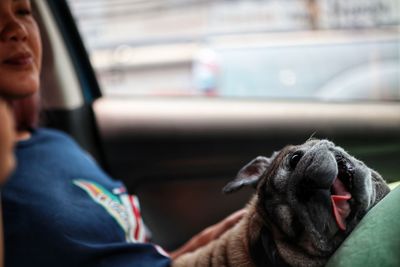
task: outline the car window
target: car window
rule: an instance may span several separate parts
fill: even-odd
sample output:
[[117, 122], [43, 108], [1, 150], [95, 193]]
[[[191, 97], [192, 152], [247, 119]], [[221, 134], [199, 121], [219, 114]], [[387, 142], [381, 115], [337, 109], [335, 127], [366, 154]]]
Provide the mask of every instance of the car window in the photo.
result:
[[271, 99], [367, 100], [400, 100], [400, 7], [397, 0], [368, 0], [362, 1], [350, 0], [294, 0], [290, 1], [228, 0], [199, 1], [195, 0], [90, 0], [68, 0], [84, 40], [104, 94], [108, 96], [166, 96], [217, 97]]

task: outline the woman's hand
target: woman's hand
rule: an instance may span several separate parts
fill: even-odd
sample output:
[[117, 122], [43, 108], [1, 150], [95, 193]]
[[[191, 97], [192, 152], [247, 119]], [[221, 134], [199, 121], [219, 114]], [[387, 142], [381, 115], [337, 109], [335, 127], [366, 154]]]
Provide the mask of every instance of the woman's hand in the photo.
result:
[[247, 212], [243, 209], [232, 214], [220, 222], [207, 228], [192, 238], [186, 243], [181, 247], [174, 251], [170, 253], [171, 259], [175, 259], [183, 254], [193, 251], [200, 247], [204, 246], [213, 240], [216, 239], [229, 229], [235, 225], [243, 216]]

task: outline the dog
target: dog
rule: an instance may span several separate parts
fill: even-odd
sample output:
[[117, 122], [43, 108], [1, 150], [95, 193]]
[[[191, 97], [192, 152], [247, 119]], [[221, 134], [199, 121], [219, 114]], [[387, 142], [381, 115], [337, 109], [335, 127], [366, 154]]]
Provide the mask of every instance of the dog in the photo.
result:
[[245, 186], [255, 186], [256, 192], [247, 205], [246, 215], [234, 226], [217, 239], [194, 251], [180, 256], [172, 263], [172, 267], [191, 266], [229, 266], [242, 267], [265, 266], [324, 266], [329, 258], [367, 212], [390, 191], [384, 180], [378, 173], [347, 153], [344, 149], [327, 140], [312, 139], [299, 146], [287, 146], [270, 157], [259, 156], [242, 168], [235, 179], [226, 185], [223, 190], [226, 193], [232, 193]]

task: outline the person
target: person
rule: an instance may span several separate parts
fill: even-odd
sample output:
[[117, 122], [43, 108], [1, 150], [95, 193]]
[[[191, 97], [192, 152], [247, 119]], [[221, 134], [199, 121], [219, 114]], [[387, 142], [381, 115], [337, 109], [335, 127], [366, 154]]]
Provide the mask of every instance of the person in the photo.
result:
[[14, 168], [16, 163], [13, 148], [14, 148], [15, 138], [14, 124], [11, 112], [9, 108], [4, 99], [0, 98], [0, 120], [1, 124], [0, 131], [0, 186], [2, 186], [6, 181], [11, 172]]
[[0, 0], [0, 95], [5, 98], [14, 111], [17, 131], [16, 155], [18, 166], [3, 189], [2, 195], [4, 223], [5, 257], [5, 266], [111, 266], [115, 267], [130, 266], [168, 266], [173, 259], [209, 242], [234, 225], [244, 215], [242, 210], [195, 236], [180, 249], [168, 254], [156, 245], [146, 242], [146, 232], [140, 213], [137, 197], [128, 194], [124, 184], [113, 179], [99, 167], [95, 161], [66, 134], [55, 130], [36, 127], [34, 123], [35, 113], [31, 110], [39, 91], [42, 50], [39, 29], [34, 18], [30, 0]]
[[[15, 159], [13, 149], [15, 141], [15, 137], [12, 117], [9, 108], [4, 100], [0, 97], [0, 120], [1, 124], [0, 131], [0, 186], [2, 187], [6, 181], [11, 172], [15, 166]], [[3, 236], [2, 217], [2, 213], [0, 209], [0, 266], [3, 266], [4, 257], [3, 256]]]

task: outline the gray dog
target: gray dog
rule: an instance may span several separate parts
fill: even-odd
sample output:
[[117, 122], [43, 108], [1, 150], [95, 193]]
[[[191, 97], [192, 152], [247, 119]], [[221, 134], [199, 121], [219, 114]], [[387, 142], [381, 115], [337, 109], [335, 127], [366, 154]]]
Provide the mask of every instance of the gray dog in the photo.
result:
[[296, 146], [288, 146], [268, 158], [261, 156], [256, 158], [240, 170], [235, 180], [229, 183], [223, 190], [227, 193], [233, 192], [246, 185], [257, 186], [257, 192], [247, 205], [247, 212], [240, 222], [216, 240], [191, 253], [184, 254], [173, 262], [173, 267], [188, 266], [240, 266], [323, 266], [332, 254], [370, 208], [383, 198], [390, 190], [380, 175], [360, 161], [351, 156], [341, 148], [326, 140], [310, 140], [303, 144]]

